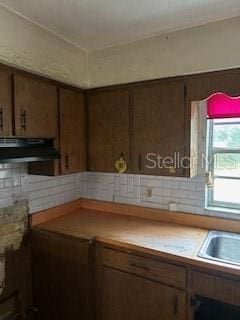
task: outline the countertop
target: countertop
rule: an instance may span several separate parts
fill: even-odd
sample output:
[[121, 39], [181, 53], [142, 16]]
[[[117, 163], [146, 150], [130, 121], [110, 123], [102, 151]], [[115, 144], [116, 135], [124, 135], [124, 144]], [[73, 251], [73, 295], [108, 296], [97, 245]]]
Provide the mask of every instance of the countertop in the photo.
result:
[[198, 253], [207, 235], [208, 230], [199, 228], [156, 221], [112, 213], [106, 213], [101, 211], [79, 208], [63, 216], [38, 225], [33, 228], [60, 233], [66, 235], [73, 236], [88, 240], [95, 239], [105, 244], [115, 245], [168, 259], [177, 262], [186, 263], [194, 266], [203, 267], [229, 273], [236, 275], [240, 275], [240, 267], [223, 263], [215, 262], [198, 257]]

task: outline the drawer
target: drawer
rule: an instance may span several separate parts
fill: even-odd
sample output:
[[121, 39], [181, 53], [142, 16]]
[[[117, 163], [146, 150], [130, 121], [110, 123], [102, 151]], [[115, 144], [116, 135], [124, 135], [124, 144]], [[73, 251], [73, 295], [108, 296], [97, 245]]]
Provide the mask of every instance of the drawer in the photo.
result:
[[197, 271], [193, 271], [193, 290], [195, 294], [203, 296], [224, 302], [229, 304], [236, 305], [240, 305], [240, 280], [233, 280], [207, 274]]
[[186, 287], [186, 268], [159, 261], [130, 254], [105, 248], [103, 250], [103, 265], [131, 273], [137, 275], [154, 280], [158, 281], [165, 284], [171, 285], [175, 287], [184, 288]]

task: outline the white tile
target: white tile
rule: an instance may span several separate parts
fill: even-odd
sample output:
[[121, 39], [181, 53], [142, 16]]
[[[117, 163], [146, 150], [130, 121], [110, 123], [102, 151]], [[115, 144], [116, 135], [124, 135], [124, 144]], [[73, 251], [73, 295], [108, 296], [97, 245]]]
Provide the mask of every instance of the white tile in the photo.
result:
[[[36, 212], [48, 208], [82, 197], [138, 205], [155, 208], [168, 209], [169, 202], [173, 202], [177, 204], [180, 211], [224, 217], [228, 219], [235, 217], [236, 215], [226, 213], [210, 212], [204, 209], [204, 191], [205, 185], [204, 176], [199, 176], [192, 179], [183, 178], [150, 176], [127, 174], [119, 174], [91, 172], [86, 172], [56, 177], [49, 177], [34, 175], [27, 175], [27, 165], [6, 165], [0, 166], [0, 189], [2, 197], [9, 197], [14, 193], [15, 195], [26, 194], [29, 198], [30, 213]], [[147, 191], [148, 187], [152, 188], [152, 196], [148, 198]], [[240, 215], [236, 217], [240, 220]]]
[[153, 195], [163, 196], [167, 196], [170, 197], [171, 190], [170, 189], [158, 188], [153, 188], [152, 190]]
[[186, 190], [190, 190], [195, 191], [196, 187], [196, 184], [191, 182], [180, 182], [178, 183], [179, 185], [179, 189]]
[[195, 213], [195, 207], [191, 205], [182, 204], [178, 204], [178, 210], [183, 212], [194, 213]]
[[178, 199], [177, 203], [190, 205], [195, 206], [196, 204], [196, 200], [188, 198], [189, 199], [182, 198], [178, 198]]
[[1, 169], [0, 172], [0, 179], [12, 178], [13, 176], [13, 169]]
[[171, 196], [181, 198], [187, 198], [188, 196], [188, 192], [185, 190], [183, 190], [171, 189]]
[[204, 193], [202, 192], [197, 192], [191, 191], [193, 192], [188, 192], [187, 195], [188, 198], [193, 199], [200, 200], [204, 200]]

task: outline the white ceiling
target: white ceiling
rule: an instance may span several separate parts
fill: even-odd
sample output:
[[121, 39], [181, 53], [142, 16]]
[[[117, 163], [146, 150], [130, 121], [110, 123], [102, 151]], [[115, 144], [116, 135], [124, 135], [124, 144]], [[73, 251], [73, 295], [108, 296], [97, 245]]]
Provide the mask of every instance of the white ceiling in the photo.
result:
[[89, 50], [93, 50], [116, 45], [137, 40], [159, 34], [163, 34], [167, 32], [203, 24], [236, 16], [240, 16], [240, 0], [0, 0], [0, 3], [19, 14], [44, 27], [80, 47]]

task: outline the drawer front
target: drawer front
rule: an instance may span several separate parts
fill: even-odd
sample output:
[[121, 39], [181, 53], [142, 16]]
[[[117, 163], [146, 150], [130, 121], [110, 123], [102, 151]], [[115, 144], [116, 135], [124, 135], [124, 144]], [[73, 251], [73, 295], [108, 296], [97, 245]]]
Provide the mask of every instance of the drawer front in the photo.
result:
[[220, 277], [207, 274], [197, 271], [193, 271], [193, 289], [195, 294], [221, 301], [226, 303], [240, 306], [240, 280], [232, 280]]
[[131, 273], [137, 275], [141, 276], [180, 288], [186, 288], [186, 268], [159, 261], [130, 254], [113, 250], [105, 248], [103, 250], [103, 265]]

